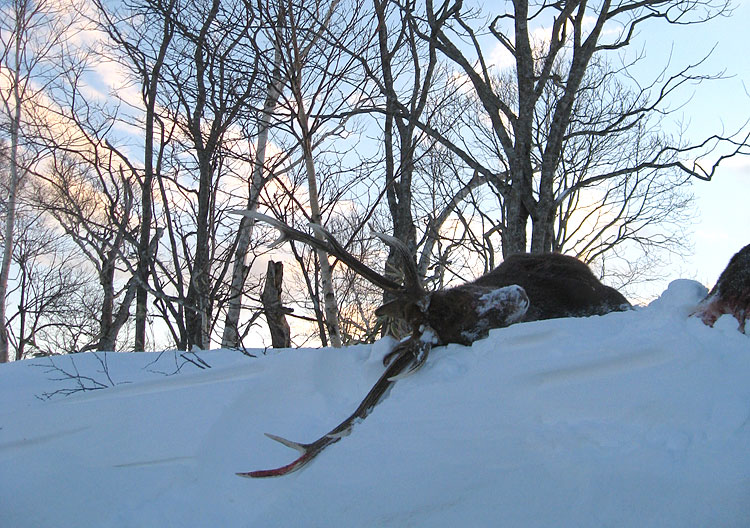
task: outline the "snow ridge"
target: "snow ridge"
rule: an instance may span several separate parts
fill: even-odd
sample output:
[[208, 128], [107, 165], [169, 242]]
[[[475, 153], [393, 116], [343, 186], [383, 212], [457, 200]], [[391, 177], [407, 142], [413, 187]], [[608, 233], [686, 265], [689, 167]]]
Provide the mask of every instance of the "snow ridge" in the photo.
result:
[[[415, 526], [634, 527], [750, 526], [750, 338], [740, 333], [732, 316], [710, 328], [688, 315], [706, 292], [694, 281], [677, 281], [648, 307], [589, 318], [538, 321], [492, 330], [489, 337], [468, 347], [453, 345], [434, 348], [423, 370], [398, 382], [373, 413], [348, 436], [298, 473], [272, 480], [238, 479], [233, 473], [246, 468], [272, 466], [289, 460], [289, 450], [262, 435], [266, 430], [303, 441], [317, 437], [350, 413], [383, 370], [380, 360], [393, 341], [342, 349], [285, 350], [254, 358], [227, 349], [200, 353], [209, 369], [186, 363], [181, 369], [153, 368], [154, 354], [107, 354], [107, 366], [115, 387], [40, 400], [36, 396], [65, 386], [30, 360], [0, 366], [0, 495], [0, 527], [97, 527]], [[79, 373], [101, 380], [101, 364], [92, 353], [74, 357]]]

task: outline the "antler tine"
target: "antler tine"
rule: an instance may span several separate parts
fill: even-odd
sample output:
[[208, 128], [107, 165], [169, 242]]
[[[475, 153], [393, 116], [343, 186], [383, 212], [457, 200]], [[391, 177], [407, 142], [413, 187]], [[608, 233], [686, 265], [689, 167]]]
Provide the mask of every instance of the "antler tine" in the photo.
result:
[[419, 296], [423, 295], [425, 292], [413, 255], [407, 246], [400, 240], [392, 236], [378, 232], [371, 228], [371, 233], [375, 236], [383, 241], [387, 245], [396, 250], [401, 256], [404, 263], [404, 281], [406, 290], [411, 294]]
[[329, 246], [329, 253], [337, 257], [354, 271], [376, 285], [393, 292], [402, 292], [404, 288], [396, 282], [374, 271], [348, 252], [336, 239], [333, 235], [320, 225], [309, 223], [310, 228], [316, 233], [323, 236], [326, 240]]
[[298, 239], [319, 249], [326, 249], [326, 246], [320, 246], [320, 241], [311, 237], [305, 233], [298, 231], [299, 236], [291, 236], [290, 231], [297, 231], [277, 219], [255, 211], [247, 210], [231, 210], [230, 214], [245, 216], [254, 220], [266, 223], [276, 228], [279, 232], [279, 237], [269, 246], [274, 248], [279, 246], [288, 240], [293, 239]]
[[403, 292], [404, 288], [394, 281], [382, 275], [361, 262], [349, 252], [336, 240], [334, 236], [318, 224], [309, 224], [312, 230], [322, 236], [324, 240], [319, 239], [304, 232], [298, 230], [276, 219], [258, 212], [247, 210], [233, 210], [232, 214], [242, 215], [271, 225], [280, 231], [280, 237], [273, 243], [274, 247], [279, 245], [288, 240], [297, 240], [336, 257], [357, 273], [375, 285], [393, 292]]
[[423, 364], [432, 345], [430, 341], [420, 339], [413, 336], [398, 344], [393, 351], [397, 356], [377, 381], [352, 414], [329, 432], [311, 443], [299, 443], [271, 434], [265, 433], [270, 438], [300, 452], [300, 456], [289, 464], [272, 469], [235, 473], [239, 476], [249, 478], [261, 478], [282, 476], [297, 471], [314, 459], [318, 454], [328, 446], [339, 441], [350, 432], [355, 423], [366, 418], [392, 385], [399, 379], [412, 373]]

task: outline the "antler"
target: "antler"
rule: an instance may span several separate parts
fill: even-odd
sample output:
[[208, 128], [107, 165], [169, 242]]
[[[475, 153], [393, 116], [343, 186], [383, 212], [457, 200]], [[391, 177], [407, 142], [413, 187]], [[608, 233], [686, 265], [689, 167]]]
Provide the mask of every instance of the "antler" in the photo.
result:
[[[432, 347], [437, 341], [435, 332], [425, 325], [417, 326], [411, 336], [400, 343], [385, 358], [395, 358], [388, 365], [385, 371], [352, 414], [328, 433], [311, 443], [299, 443], [274, 435], [266, 433], [268, 437], [300, 452], [300, 456], [288, 465], [273, 469], [237, 473], [238, 476], [253, 478], [280, 476], [296, 471], [308, 463], [324, 449], [350, 433], [355, 421], [365, 419], [394, 382], [413, 373], [424, 364]], [[429, 295], [423, 288], [413, 256], [405, 244], [393, 237], [372, 231], [375, 236], [401, 254], [405, 267], [404, 286], [382, 275], [358, 260], [339, 244], [335, 237], [319, 225], [310, 223], [310, 227], [318, 236], [313, 236], [293, 228], [274, 218], [250, 210], [239, 210], [231, 212], [270, 224], [280, 231], [280, 237], [272, 244], [276, 247], [287, 240], [297, 240], [338, 258], [354, 271], [377, 286], [394, 293], [400, 298], [412, 299], [423, 313], [429, 306]]]
[[249, 478], [259, 478], [283, 476], [298, 470], [310, 462], [326, 447], [337, 442], [342, 438], [350, 433], [355, 422], [366, 418], [396, 380], [410, 374], [423, 364], [433, 344], [432, 339], [432, 332], [423, 331], [421, 336], [413, 335], [406, 340], [398, 344], [391, 353], [398, 354], [351, 415], [329, 432], [311, 443], [299, 443], [274, 435], [266, 433], [268, 437], [288, 447], [298, 450], [301, 454], [298, 458], [289, 464], [277, 468], [236, 473], [239, 476]]
[[372, 234], [399, 252], [402, 256], [406, 266], [405, 275], [405, 285], [403, 286], [377, 272], [364, 264], [349, 252], [336, 240], [334, 236], [318, 224], [310, 223], [310, 228], [325, 240], [322, 240], [290, 226], [272, 217], [251, 210], [233, 210], [232, 214], [242, 215], [269, 224], [280, 231], [280, 236], [271, 246], [276, 247], [288, 240], [296, 240], [312, 246], [338, 258], [358, 274], [377, 286], [394, 293], [409, 294], [417, 297], [426, 294], [420, 280], [417, 268], [409, 249], [398, 239], [372, 230]]

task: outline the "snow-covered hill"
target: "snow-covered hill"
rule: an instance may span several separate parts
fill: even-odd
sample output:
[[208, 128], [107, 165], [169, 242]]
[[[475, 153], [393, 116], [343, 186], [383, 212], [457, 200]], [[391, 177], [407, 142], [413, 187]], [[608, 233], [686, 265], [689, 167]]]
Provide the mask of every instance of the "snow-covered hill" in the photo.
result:
[[[233, 473], [286, 464], [296, 453], [262, 435], [266, 431], [304, 442], [316, 438], [348, 416], [383, 370], [380, 361], [391, 343], [343, 349], [286, 350], [253, 359], [233, 350], [200, 353], [211, 369], [201, 369], [196, 358], [175, 353], [85, 355], [32, 360], [0, 366], [0, 528], [152, 527], [403, 527], [407, 526], [702, 527], [750, 527], [750, 338], [738, 332], [736, 321], [725, 315], [713, 329], [686, 315], [706, 291], [695, 282], [677, 281], [650, 307], [598, 317], [525, 323], [498, 330], [471, 347], [451, 346], [435, 349], [422, 371], [398, 382], [371, 416], [301, 471], [278, 479], [241, 479]], [[84, 392], [77, 383], [115, 386]]]

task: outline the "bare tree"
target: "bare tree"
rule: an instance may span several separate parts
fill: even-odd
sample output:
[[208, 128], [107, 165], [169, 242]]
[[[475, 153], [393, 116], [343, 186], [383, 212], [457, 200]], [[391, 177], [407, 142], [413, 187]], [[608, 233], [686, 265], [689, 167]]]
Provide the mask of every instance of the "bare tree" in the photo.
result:
[[[429, 121], [428, 102], [435, 106], [433, 84], [435, 73], [438, 63], [436, 50], [430, 42], [426, 44], [418, 38], [415, 25], [408, 12], [415, 9], [415, 2], [408, 1], [402, 6], [386, 0], [372, 0], [377, 20], [376, 32], [378, 40], [376, 65], [366, 67], [379, 89], [384, 100], [383, 109], [385, 116], [383, 120], [384, 187], [394, 236], [416, 252], [417, 238], [413, 206], [413, 180], [421, 150], [429, 150], [430, 146], [417, 127], [419, 119]], [[386, 273], [396, 278], [403, 277], [403, 269], [412, 263], [401, 262], [402, 256], [391, 248], [385, 266]], [[385, 331], [402, 333], [388, 325]], [[390, 301], [390, 293], [386, 291], [384, 302]], [[400, 108], [408, 109], [405, 115], [399, 112]]]
[[[102, 2], [96, 3], [99, 28], [107, 35], [109, 47], [106, 57], [120, 64], [140, 91], [141, 101], [122, 99], [120, 112], [112, 119], [142, 129], [142, 157], [126, 143], [133, 137], [108, 138], [106, 145], [114, 151], [122, 164], [139, 183], [140, 195], [136, 201], [140, 211], [136, 275], [136, 349], [144, 348], [148, 297], [153, 295], [156, 308], [167, 323], [179, 348], [208, 347], [214, 322], [214, 312], [228, 267], [230, 249], [220, 242], [221, 205], [232, 193], [221, 194], [220, 177], [230, 172], [227, 162], [233, 155], [227, 139], [241, 119], [248, 119], [248, 108], [256, 94], [257, 57], [252, 46], [255, 17], [250, 3], [192, 2], [143, 0], [112, 5]], [[162, 232], [166, 234], [164, 261], [159, 259], [154, 245]]]
[[[134, 120], [143, 131], [142, 156], [139, 156], [138, 164], [131, 162], [125, 152], [117, 150], [119, 156], [139, 181], [141, 213], [138, 241], [137, 283], [134, 350], [144, 350], [146, 345], [146, 324], [149, 289], [148, 285], [153, 266], [152, 256], [149, 250], [152, 236], [154, 182], [159, 180], [166, 148], [165, 135], [170, 132], [158, 115], [157, 98], [160, 92], [165, 57], [174, 34], [174, 19], [177, 0], [159, 1], [150, 6], [148, 2], [124, 2], [117, 6], [101, 0], [94, 0], [95, 13], [94, 17], [98, 28], [107, 38], [107, 59], [119, 64], [131, 76], [131, 80], [140, 88], [141, 108], [136, 109]], [[131, 109], [136, 102], [124, 100], [121, 106]], [[114, 149], [115, 142], [113, 138], [107, 143]]]
[[26, 207], [24, 212], [17, 218], [17, 228], [13, 259], [15, 272], [9, 293], [15, 301], [8, 315], [8, 331], [14, 359], [19, 360], [33, 355], [77, 352], [95, 336], [98, 328], [98, 296], [93, 288], [94, 276], [82, 267], [80, 256], [71, 243], [45, 216], [42, 210]]
[[[252, 173], [248, 187], [247, 210], [257, 211], [261, 193], [267, 179], [273, 176], [273, 171], [266, 167], [266, 155], [273, 115], [279, 100], [280, 92], [283, 88], [280, 78], [281, 50], [281, 39], [277, 34], [285, 21], [285, 6], [268, 2], [265, 9], [258, 9], [258, 16], [262, 19], [261, 28], [267, 24], [272, 37], [267, 39], [271, 49], [258, 50], [258, 55], [272, 54], [273, 58], [266, 82], [266, 93], [262, 109], [257, 121], [257, 130], [255, 134], [255, 155], [252, 165]], [[248, 252], [253, 232], [254, 220], [243, 216], [238, 227], [227, 309], [222, 338], [222, 347], [233, 348], [240, 345], [240, 319], [242, 307], [242, 300], [245, 293], [245, 284], [250, 269], [247, 264]], [[274, 18], [274, 7], [278, 7]], [[256, 41], [256, 46], [261, 44]]]
[[[690, 191], [691, 173], [670, 164], [680, 162], [680, 148], [686, 146], [679, 137], [673, 137], [662, 131], [665, 116], [669, 114], [668, 109], [650, 113], [644, 112], [632, 121], [623, 117], [640, 108], [658, 108], [673, 87], [663, 85], [664, 93], [652, 98], [649, 92], [657, 86], [650, 84], [634, 90], [620, 76], [621, 70], [600, 61], [594, 57], [582, 82], [572, 111], [573, 121], [565, 134], [554, 184], [555, 223], [551, 227], [551, 251], [568, 252], [602, 267], [617, 259], [623, 248], [638, 249], [650, 266], [638, 268], [635, 251], [629, 251], [627, 276], [618, 277], [622, 282], [647, 279], [662, 252], [682, 253], [687, 247], [685, 232], [691, 216], [692, 195]], [[539, 104], [549, 107], [547, 115], [540, 111], [540, 118], [546, 119], [553, 108], [547, 102], [551, 95], [543, 94]], [[652, 163], [655, 153], [660, 153], [660, 161], [655, 167]], [[608, 265], [608, 274], [622, 273]], [[544, 145], [543, 135], [536, 143]]]
[[173, 46], [170, 50], [165, 74], [174, 98], [165, 103], [184, 140], [181, 150], [191, 158], [187, 168], [196, 176], [195, 196], [194, 217], [195, 237], [189, 264], [189, 276], [184, 300], [187, 347], [209, 348], [213, 325], [217, 288], [227, 273], [230, 263], [225, 257], [215, 277], [212, 267], [217, 258], [211, 253], [217, 242], [217, 224], [220, 218], [219, 181], [226, 159], [227, 135], [240, 119], [246, 117], [246, 110], [259, 96], [257, 77], [259, 57], [250, 44], [256, 31], [254, 11], [250, 4], [224, 3], [215, 0], [208, 5], [195, 1], [183, 6], [175, 20], [177, 30]]
[[[282, 40], [280, 77], [284, 87], [279, 105], [280, 120], [285, 129], [295, 140], [300, 149], [306, 183], [308, 215], [310, 223], [320, 226], [324, 223], [320, 192], [322, 155], [315, 150], [328, 138], [344, 139], [348, 117], [368, 100], [367, 79], [359, 69], [360, 60], [369, 45], [367, 35], [362, 29], [367, 23], [367, 16], [359, 0], [341, 4], [339, 0], [328, 2], [286, 2], [284, 31], [276, 32]], [[326, 334], [332, 345], [337, 347], [342, 345], [339, 321], [339, 311], [334, 289], [332, 268], [324, 251], [317, 250], [326, 332], [321, 334], [321, 340], [325, 341]]]
[[[134, 207], [136, 182], [129, 178], [130, 172], [111, 166], [110, 159], [90, 163], [86, 160], [77, 160], [65, 153], [60, 144], [45, 174], [40, 175], [36, 200], [39, 208], [51, 214], [72, 242], [76, 244], [96, 272], [101, 288], [101, 304], [98, 312], [99, 330], [96, 338], [82, 349], [95, 349], [101, 351], [111, 351], [116, 349], [119, 332], [130, 316], [130, 309], [135, 297], [138, 282], [135, 275], [128, 270], [135, 267], [126, 257], [137, 248], [137, 232]], [[127, 279], [120, 290], [117, 286], [118, 272]]]
[[[665, 252], [681, 253], [686, 247], [685, 226], [691, 214], [690, 175], [678, 169], [664, 166], [654, 167], [643, 165], [659, 151], [680, 142], [660, 130], [668, 110], [641, 115], [630, 122], [624, 117], [639, 106], [658, 103], [649, 99], [654, 85], [644, 85], [637, 89], [632, 89], [622, 77], [623, 70], [595, 58], [590, 64], [575, 101], [572, 118], [564, 137], [559, 162], [554, 174], [553, 201], [555, 222], [551, 225], [551, 251], [570, 253], [603, 269], [605, 261], [615, 262], [626, 247], [628, 256], [627, 265], [607, 266], [606, 273], [622, 283], [647, 279], [657, 259]], [[476, 198], [476, 186], [487, 184], [483, 198], [470, 206], [467, 228], [474, 222], [475, 228], [465, 230], [464, 235], [472, 250], [491, 257], [493, 250], [490, 235], [501, 233], [506, 224], [503, 189], [477, 171], [468, 169], [449, 148], [440, 154], [442, 168], [460, 185], [446, 186], [455, 190], [454, 198]], [[462, 134], [451, 134], [450, 139], [486, 166], [504, 166], [504, 152], [491, 128], [476, 125], [486, 121], [481, 103], [473, 92], [458, 94], [454, 115], [460, 116], [450, 124]], [[547, 124], [551, 121], [561, 88], [551, 83], [542, 94], [535, 109], [532, 161], [536, 167], [540, 166], [547, 139]], [[492, 78], [508, 100], [513, 100], [514, 79], [510, 72], [504, 72]], [[499, 219], [478, 231], [476, 222], [484, 223], [485, 214]], [[431, 224], [438, 225], [452, 209], [445, 207]], [[661, 154], [665, 164], [678, 158], [676, 150], [672, 155]], [[483, 245], [470, 243], [471, 236], [485, 238]], [[639, 251], [643, 256], [643, 262], [636, 258]]]
[[[427, 3], [423, 19], [412, 13], [422, 38], [429, 42], [454, 64], [470, 83], [481, 110], [481, 119], [487, 123], [498, 155], [489, 162], [428, 123], [421, 123], [421, 127], [449, 148], [491, 185], [502, 198], [502, 242], [504, 255], [527, 251], [546, 252], [555, 249], [555, 227], [561, 203], [576, 190], [621, 175], [675, 169], [692, 176], [710, 178], [723, 156], [707, 171], [681, 161], [681, 156], [697, 154], [704, 144], [686, 145], [664, 138], [649, 153], [615, 169], [609, 167], [562, 189], [559, 184], [565, 149], [574, 137], [593, 139], [621, 133], [636, 128], [643, 119], [656, 112], [677, 86], [707, 78], [693, 72], [691, 65], [644, 91], [627, 106], [619, 106], [620, 113], [600, 118], [576, 113], [584, 107], [577, 103], [586, 90], [596, 97], [598, 88], [586, 85], [586, 78], [596, 58], [607, 52], [615, 52], [628, 46], [636, 29], [649, 21], [679, 24], [698, 23], [727, 12], [730, 3], [723, 1], [640, 1], [587, 3], [579, 0], [533, 3], [520, 0], [513, 2], [509, 12], [495, 16], [485, 29], [476, 29], [472, 14], [459, 2]], [[497, 75], [488, 59], [482, 33], [490, 34], [513, 60], [513, 77], [511, 82]], [[544, 42], [533, 38], [536, 21], [547, 17], [552, 23]], [[531, 221], [531, 241], [527, 241], [527, 225]], [[734, 138], [710, 138], [725, 139], [734, 147], [738, 146]]]
[[[271, 130], [282, 117], [277, 110], [284, 90], [289, 90], [290, 83], [283, 78], [282, 67], [289, 62], [283, 54], [289, 43], [289, 13], [298, 7], [286, 0], [258, 5], [257, 13], [261, 30], [255, 40], [258, 56], [273, 56], [273, 61], [267, 66], [263, 60], [257, 64], [266, 80], [266, 93], [261, 112], [257, 120], [257, 128], [252, 136], [255, 140], [255, 156], [252, 162], [252, 172], [248, 188], [247, 210], [257, 211], [264, 185], [268, 180], [279, 177], [290, 169], [282, 167], [289, 158], [276, 156], [273, 160], [267, 159], [267, 150]], [[235, 347], [239, 345], [239, 322], [245, 283], [249, 270], [246, 263], [249, 245], [253, 233], [254, 219], [242, 216], [238, 230], [229, 300], [222, 340], [223, 347]], [[326, 7], [322, 3], [320, 7], [326, 9], [322, 23], [323, 29], [305, 36], [305, 42], [296, 48], [297, 60], [301, 65], [307, 62], [309, 53], [322, 41], [330, 40], [327, 25], [340, 1], [336, 0]], [[302, 159], [307, 160], [303, 150]]]
[[40, 103], [48, 85], [59, 75], [59, 59], [68, 40], [73, 35], [73, 26], [76, 20], [72, 9], [74, 5], [44, 0], [12, 0], [0, 6], [0, 104], [7, 123], [10, 142], [8, 157], [10, 175], [4, 222], [4, 245], [0, 271], [0, 362], [8, 361], [8, 337], [5, 325], [5, 303], [10, 267], [13, 254], [14, 226], [16, 220], [18, 193], [31, 163], [38, 163], [39, 159], [33, 152], [32, 144], [24, 141], [24, 136], [33, 131], [32, 120], [36, 103]]

